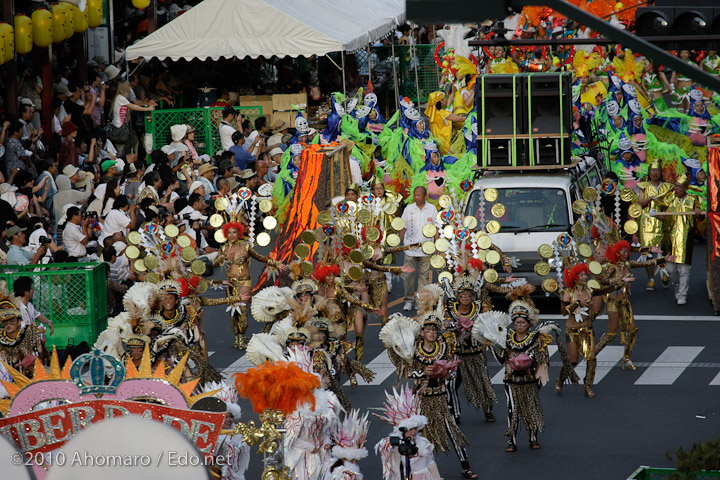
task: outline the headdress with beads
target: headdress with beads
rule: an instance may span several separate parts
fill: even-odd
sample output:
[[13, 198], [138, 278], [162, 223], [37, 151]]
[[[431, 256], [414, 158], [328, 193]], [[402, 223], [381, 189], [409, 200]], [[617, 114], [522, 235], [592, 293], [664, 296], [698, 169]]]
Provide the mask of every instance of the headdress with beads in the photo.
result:
[[0, 302], [0, 322], [7, 321], [21, 316], [21, 313], [17, 307], [11, 302], [7, 300]]
[[530, 295], [535, 289], [534, 285], [530, 284], [526, 284], [513, 290], [507, 295], [508, 299], [512, 300], [508, 311], [513, 322], [518, 318], [523, 318], [534, 326], [538, 322], [538, 317], [537, 316], [539, 312], [534, 303], [530, 298]]
[[161, 294], [172, 294], [179, 298], [180, 298], [181, 294], [181, 285], [177, 281], [168, 279], [162, 281], [158, 283], [158, 289]]
[[300, 262], [294, 262], [291, 266], [291, 270], [294, 280], [291, 286], [293, 293], [296, 298], [302, 294], [309, 293], [312, 295], [316, 294], [318, 289], [318, 285], [316, 281], [311, 278], [304, 276]]

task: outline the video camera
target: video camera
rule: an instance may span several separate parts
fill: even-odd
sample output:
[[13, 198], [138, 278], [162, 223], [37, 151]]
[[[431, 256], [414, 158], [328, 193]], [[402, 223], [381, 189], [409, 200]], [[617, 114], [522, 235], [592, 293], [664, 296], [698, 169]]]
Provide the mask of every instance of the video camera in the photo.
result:
[[403, 427], [400, 427], [401, 436], [393, 435], [389, 436], [390, 445], [394, 447], [398, 447], [398, 451], [402, 456], [411, 457], [418, 453], [418, 448], [414, 441], [410, 438], [405, 436], [407, 429]]

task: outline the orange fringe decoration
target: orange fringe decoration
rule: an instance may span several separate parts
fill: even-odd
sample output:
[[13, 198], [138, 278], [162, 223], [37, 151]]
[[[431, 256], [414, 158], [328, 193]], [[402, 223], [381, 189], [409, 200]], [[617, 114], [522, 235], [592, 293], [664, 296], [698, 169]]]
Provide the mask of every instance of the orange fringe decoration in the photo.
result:
[[250, 369], [246, 374], [238, 373], [234, 375], [236, 388], [240, 397], [249, 399], [253, 405], [255, 413], [261, 413], [267, 409], [278, 410], [287, 415], [293, 412], [301, 405], [307, 403], [311, 405], [314, 411], [315, 405], [315, 398], [313, 394], [313, 390], [320, 387], [320, 382], [317, 376], [303, 371], [295, 363], [279, 362], [273, 363], [267, 362], [263, 365]]

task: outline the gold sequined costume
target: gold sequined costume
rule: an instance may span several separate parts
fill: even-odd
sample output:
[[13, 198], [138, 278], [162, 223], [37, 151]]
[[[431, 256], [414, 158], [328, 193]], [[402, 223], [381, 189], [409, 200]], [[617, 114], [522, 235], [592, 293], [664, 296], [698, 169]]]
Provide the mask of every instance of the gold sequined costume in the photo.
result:
[[[639, 228], [638, 235], [641, 246], [645, 248], [660, 247], [662, 243], [664, 230], [663, 223], [659, 218], [650, 216], [650, 209], [658, 211], [662, 210], [662, 199], [654, 199], [644, 208], [639, 219]], [[660, 197], [666, 195], [673, 187], [671, 183], [662, 182], [657, 186], [653, 185], [650, 181], [644, 181], [637, 184], [638, 188], [643, 194], [646, 199], [652, 197]]]

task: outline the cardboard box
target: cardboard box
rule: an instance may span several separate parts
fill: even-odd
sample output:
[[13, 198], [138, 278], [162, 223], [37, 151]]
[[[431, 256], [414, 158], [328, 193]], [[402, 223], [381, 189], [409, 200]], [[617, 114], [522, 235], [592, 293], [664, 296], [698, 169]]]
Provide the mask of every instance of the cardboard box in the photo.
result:
[[286, 111], [274, 111], [272, 114], [272, 118], [270, 119], [269, 124], [271, 126], [278, 120], [282, 120], [291, 126], [294, 124], [291, 122], [291, 118], [294, 118], [294, 112]]
[[307, 93], [300, 93], [298, 94], [281, 94], [273, 95], [272, 98], [273, 111], [289, 111], [293, 109], [292, 105], [305, 104], [307, 105]]

